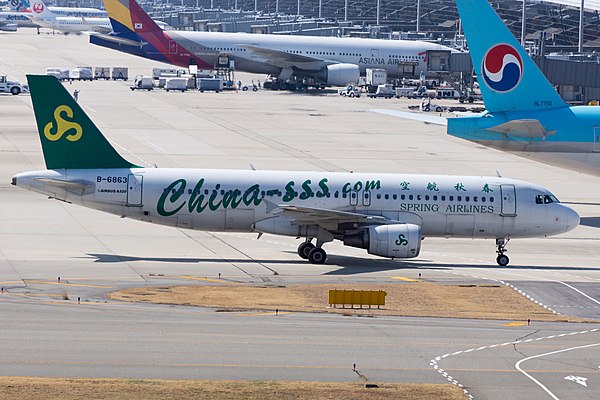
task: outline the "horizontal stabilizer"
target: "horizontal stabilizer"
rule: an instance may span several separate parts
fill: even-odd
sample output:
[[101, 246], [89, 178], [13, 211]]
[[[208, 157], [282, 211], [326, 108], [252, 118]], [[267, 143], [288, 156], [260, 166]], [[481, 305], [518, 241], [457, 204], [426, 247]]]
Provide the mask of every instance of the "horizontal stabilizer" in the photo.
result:
[[140, 47], [140, 48], [147, 44], [146, 42], [133, 40], [119, 37], [117, 36], [106, 34], [95, 32], [89, 34], [92, 36], [97, 37], [104, 40], [123, 45], [131, 46]]
[[403, 111], [384, 109], [374, 109], [369, 111], [373, 112], [393, 116], [411, 120], [419, 121], [436, 125], [447, 126], [447, 118], [434, 115], [431, 114], [417, 113]]
[[55, 187], [61, 188], [69, 192], [81, 195], [89, 188], [91, 189], [94, 188], [95, 183], [88, 181], [80, 181], [82, 180], [74, 181], [68, 181], [59, 179], [49, 178], [34, 178], [35, 181], [41, 182], [47, 185]]
[[520, 120], [514, 120], [486, 129], [490, 131], [504, 134], [508, 136], [514, 136], [528, 138], [545, 138], [556, 133], [556, 130], [548, 131], [537, 119], [522, 119]]

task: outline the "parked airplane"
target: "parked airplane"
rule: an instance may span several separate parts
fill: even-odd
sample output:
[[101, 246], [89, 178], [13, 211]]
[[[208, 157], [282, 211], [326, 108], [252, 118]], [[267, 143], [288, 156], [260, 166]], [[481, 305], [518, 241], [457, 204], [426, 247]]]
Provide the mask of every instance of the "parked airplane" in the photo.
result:
[[5, 31], [14, 32], [20, 27], [39, 27], [39, 25], [35, 24], [31, 21], [31, 13], [26, 10], [23, 4], [18, 0], [10, 0], [8, 5], [5, 11], [0, 11], [0, 31]]
[[85, 17], [63, 16], [59, 16], [48, 9], [44, 2], [40, 0], [36, 0], [31, 6], [32, 21], [43, 27], [67, 33], [79, 33], [87, 31], [95, 31], [103, 33], [108, 33], [112, 31], [112, 27], [108, 18]]
[[20, 173], [12, 178], [12, 184], [64, 201], [143, 221], [198, 230], [256, 232], [307, 238], [298, 248], [298, 254], [316, 265], [325, 262], [327, 255], [321, 246], [336, 239], [349, 246], [367, 249], [370, 254], [393, 258], [413, 258], [419, 255], [422, 237], [496, 238], [498, 265], [508, 265], [505, 245], [510, 238], [547, 236], [566, 232], [578, 226], [579, 216], [575, 211], [563, 205], [546, 189], [523, 181], [494, 177], [353, 173], [197, 169], [143, 168], [132, 164], [120, 156], [58, 80], [51, 76], [27, 75], [47, 170]]
[[[360, 72], [364, 73], [366, 68], [386, 68], [390, 77], [401, 75], [405, 67], [412, 66], [416, 75], [427, 70], [427, 50], [453, 50], [440, 45], [419, 41], [387, 40], [259, 34], [182, 31], [163, 33], [134, 0], [103, 0], [115, 32], [110, 35], [91, 35], [91, 43], [159, 61], [183, 67], [196, 64], [199, 69], [214, 69], [220, 55], [227, 54], [233, 59], [237, 70], [254, 73], [277, 75], [283, 85], [303, 86], [302, 79], [309, 79], [320, 85], [342, 85], [358, 81]], [[290, 79], [297, 84], [286, 84]]]
[[5, 31], [12, 32], [16, 31], [20, 27], [40, 27], [31, 21], [30, 14], [28, 13], [13, 11], [4, 11], [0, 13], [0, 31]]
[[[96, 8], [68, 7], [48, 6], [47, 9], [58, 16], [79, 17], [93, 18], [91, 17], [102, 18], [107, 18], [107, 12]], [[21, 9], [26, 12], [30, 12], [30, 4], [28, 0], [21, 0], [20, 3]], [[13, 3], [17, 3], [19, 0], [12, 0]]]
[[448, 134], [532, 159], [594, 175], [600, 175], [600, 108], [585, 106], [568, 106], [560, 97], [542, 73], [520, 45], [486, 0], [456, 0], [475, 71], [477, 75], [487, 112], [479, 116], [448, 119]]

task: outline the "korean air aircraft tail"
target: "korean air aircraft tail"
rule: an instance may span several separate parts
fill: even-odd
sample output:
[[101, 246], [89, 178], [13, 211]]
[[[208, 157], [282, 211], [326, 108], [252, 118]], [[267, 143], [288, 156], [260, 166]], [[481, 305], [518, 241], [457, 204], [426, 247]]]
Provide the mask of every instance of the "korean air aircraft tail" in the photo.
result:
[[539, 69], [518, 42], [514, 36], [486, 1], [478, 0], [456, 0], [466, 38], [468, 42], [471, 56], [484, 100], [488, 112], [538, 110], [553, 108], [568, 107], [560, 97]]
[[137, 167], [121, 157], [64, 87], [55, 77], [50, 76], [28, 75], [27, 77], [31, 93], [32, 101], [46, 165], [47, 169], [79, 169], [102, 168], [126, 168]]
[[550, 164], [600, 176], [600, 111], [598, 107], [570, 106], [564, 102], [490, 6], [486, 0], [456, 0], [466, 37], [470, 47], [471, 56], [478, 79], [487, 112], [483, 114], [447, 119], [448, 134], [484, 145]]

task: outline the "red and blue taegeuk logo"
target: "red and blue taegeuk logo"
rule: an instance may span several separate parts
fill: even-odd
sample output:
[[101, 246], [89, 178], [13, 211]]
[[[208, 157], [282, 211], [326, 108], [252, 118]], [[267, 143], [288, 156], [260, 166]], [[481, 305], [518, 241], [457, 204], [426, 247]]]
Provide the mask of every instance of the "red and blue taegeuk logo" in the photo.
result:
[[523, 64], [521, 56], [513, 46], [506, 44], [497, 44], [490, 48], [484, 56], [482, 66], [482, 75], [487, 86], [491, 89], [498, 92], [507, 92], [513, 89], [520, 83], [523, 73]]

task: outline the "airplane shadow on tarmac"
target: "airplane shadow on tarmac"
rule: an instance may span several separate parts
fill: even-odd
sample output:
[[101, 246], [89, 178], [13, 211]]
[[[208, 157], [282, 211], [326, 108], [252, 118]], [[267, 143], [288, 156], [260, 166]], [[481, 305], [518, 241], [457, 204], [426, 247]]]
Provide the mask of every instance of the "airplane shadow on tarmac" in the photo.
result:
[[[494, 264], [448, 264], [437, 263], [427, 260], [404, 260], [370, 259], [342, 256], [333, 254], [329, 255], [325, 266], [338, 269], [326, 272], [322, 275], [353, 275], [366, 273], [410, 269], [446, 270], [457, 268], [469, 270], [496, 268], [500, 269], [506, 267], [500, 267]], [[142, 261], [172, 263], [213, 263], [252, 264], [279, 265], [311, 265], [305, 260], [299, 259], [295, 260], [291, 259], [261, 259], [243, 258], [235, 259], [201, 258], [153, 257], [140, 257], [114, 254], [94, 253], [86, 253], [98, 263], [113, 263]], [[551, 271], [600, 271], [600, 267], [555, 266], [511, 265], [507, 269]], [[292, 254], [296, 252], [286, 252]]]

